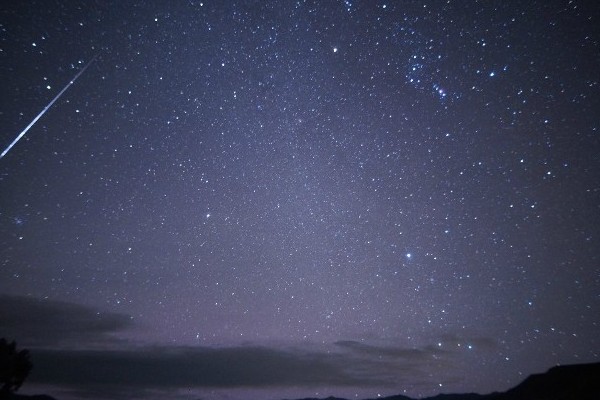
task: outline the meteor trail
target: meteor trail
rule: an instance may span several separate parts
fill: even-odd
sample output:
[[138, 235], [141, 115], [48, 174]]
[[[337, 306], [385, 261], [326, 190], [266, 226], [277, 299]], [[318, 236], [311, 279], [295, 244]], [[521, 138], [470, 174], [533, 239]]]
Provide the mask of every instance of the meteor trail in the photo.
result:
[[74, 77], [51, 101], [29, 124], [0, 155], [0, 159], [4, 157], [10, 150], [27, 132], [43, 115], [63, 94], [95, 60], [97, 57], [97, 53]]

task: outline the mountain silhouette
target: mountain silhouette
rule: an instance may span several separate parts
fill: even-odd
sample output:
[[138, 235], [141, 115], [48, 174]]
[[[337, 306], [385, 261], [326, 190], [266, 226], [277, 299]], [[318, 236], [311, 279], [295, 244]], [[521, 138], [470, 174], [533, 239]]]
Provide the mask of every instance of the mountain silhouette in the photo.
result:
[[[504, 392], [497, 392], [484, 395], [471, 393], [461, 394], [440, 394], [432, 397], [422, 398], [418, 400], [596, 400], [600, 399], [600, 363], [591, 363], [553, 367], [545, 373], [531, 375], [515, 387]], [[25, 395], [10, 393], [0, 393], [0, 400], [56, 400], [55, 398], [45, 395]], [[368, 400], [417, 400], [406, 396], [396, 395], [382, 398]], [[343, 398], [329, 397], [325, 399], [306, 398], [298, 400], [348, 400]]]
[[[588, 364], [582, 364], [553, 367], [545, 373], [531, 375], [515, 387], [505, 392], [497, 392], [485, 395], [471, 393], [463, 394], [442, 394], [431, 397], [419, 399], [420, 400], [596, 400], [600, 399], [600, 363], [592, 363]], [[416, 400], [409, 397], [401, 395], [368, 400]], [[347, 400], [342, 398], [330, 397], [323, 400]], [[306, 398], [300, 400], [320, 400], [313, 398]]]
[[591, 364], [584, 364], [553, 367], [545, 373], [532, 375], [525, 379], [522, 383], [502, 394], [501, 400], [566, 400], [570, 399], [587, 400], [600, 399], [600, 363], [595, 363]]

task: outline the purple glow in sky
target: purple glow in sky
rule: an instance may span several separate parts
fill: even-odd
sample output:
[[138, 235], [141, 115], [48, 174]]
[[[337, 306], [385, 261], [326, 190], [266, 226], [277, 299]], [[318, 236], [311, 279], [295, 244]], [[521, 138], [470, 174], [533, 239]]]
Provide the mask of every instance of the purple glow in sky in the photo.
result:
[[1, 8], [0, 72], [3, 79], [0, 113], [0, 147], [5, 148], [94, 55], [98, 58], [0, 161], [0, 334], [31, 350], [35, 367], [22, 392], [50, 394], [58, 398], [228, 399], [344, 396], [358, 398], [403, 394], [415, 397], [447, 392], [488, 392], [510, 388], [528, 375], [561, 364], [599, 361], [600, 316], [600, 144], [599, 9], [595, 2], [413, 1], [190, 1], [10, 2]]

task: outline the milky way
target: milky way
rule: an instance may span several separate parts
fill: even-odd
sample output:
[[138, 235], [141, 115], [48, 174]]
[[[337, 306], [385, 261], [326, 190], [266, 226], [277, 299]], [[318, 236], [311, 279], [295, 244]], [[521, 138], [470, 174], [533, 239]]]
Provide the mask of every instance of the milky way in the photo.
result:
[[[508, 389], [530, 374], [561, 364], [599, 361], [600, 338], [599, 192], [600, 62], [599, 7], [592, 1], [469, 2], [347, 1], [132, 2], [65, 3], [57, 7], [46, 2], [16, 3], [2, 7], [0, 140], [3, 147], [90, 58], [99, 57], [0, 164], [0, 333], [31, 349], [36, 367], [22, 391], [50, 393], [61, 399], [139, 394], [140, 398], [275, 398], [332, 395], [360, 398], [401, 393], [416, 397], [445, 392], [485, 392]], [[126, 379], [113, 386], [85, 375], [75, 360], [114, 366]], [[158, 359], [166, 366], [148, 378], [133, 372], [153, 368]], [[52, 364], [72, 368], [70, 377], [54, 375]]]

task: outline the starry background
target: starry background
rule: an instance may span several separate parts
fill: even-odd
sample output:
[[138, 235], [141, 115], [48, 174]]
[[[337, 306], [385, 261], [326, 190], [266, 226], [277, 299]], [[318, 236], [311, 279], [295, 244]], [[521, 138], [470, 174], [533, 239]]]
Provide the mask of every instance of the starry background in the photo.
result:
[[[555, 365], [599, 361], [600, 318], [600, 140], [600, 9], [594, 1], [205, 1], [163, 2], [8, 1], [0, 7], [1, 144], [7, 146], [88, 61], [96, 60], [0, 162], [0, 334], [31, 350], [35, 368], [22, 390], [43, 391], [61, 398], [169, 398], [271, 398], [335, 395], [360, 398], [401, 393], [416, 397], [445, 392], [486, 392], [509, 389], [530, 374], [542, 372]], [[108, 366], [104, 378], [73, 365]]]

